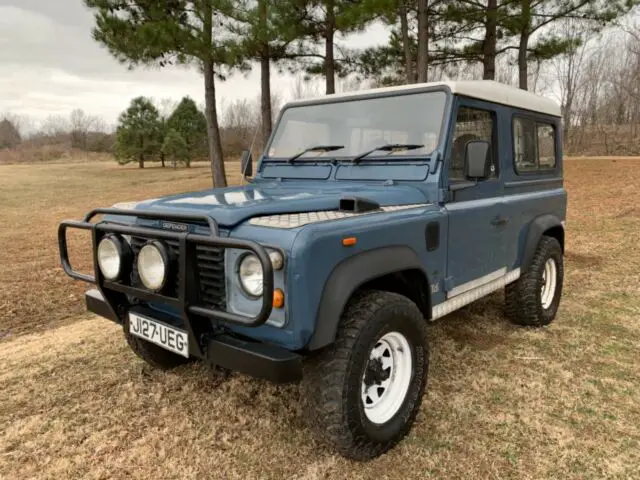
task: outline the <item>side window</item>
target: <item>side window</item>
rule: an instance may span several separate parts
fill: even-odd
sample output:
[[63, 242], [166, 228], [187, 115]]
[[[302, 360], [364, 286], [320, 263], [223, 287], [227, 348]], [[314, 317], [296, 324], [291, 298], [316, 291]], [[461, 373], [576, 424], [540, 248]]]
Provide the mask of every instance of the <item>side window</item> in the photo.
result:
[[555, 146], [556, 142], [555, 135], [555, 131], [553, 126], [548, 124], [537, 124], [538, 150], [539, 165], [540, 169], [551, 168], [555, 168], [556, 164]]
[[513, 123], [514, 159], [515, 168], [517, 173], [523, 173], [536, 172], [547, 169], [554, 168], [556, 164], [555, 137], [555, 130], [552, 124], [540, 123], [530, 119], [515, 117]]
[[475, 140], [483, 140], [489, 142], [491, 146], [489, 155], [493, 156], [490, 171], [490, 178], [497, 177], [497, 169], [493, 145], [493, 137], [495, 121], [495, 115], [490, 111], [464, 107], [460, 107], [457, 114], [456, 123], [452, 145], [449, 175], [450, 181], [465, 181], [464, 169], [466, 146], [468, 142]]

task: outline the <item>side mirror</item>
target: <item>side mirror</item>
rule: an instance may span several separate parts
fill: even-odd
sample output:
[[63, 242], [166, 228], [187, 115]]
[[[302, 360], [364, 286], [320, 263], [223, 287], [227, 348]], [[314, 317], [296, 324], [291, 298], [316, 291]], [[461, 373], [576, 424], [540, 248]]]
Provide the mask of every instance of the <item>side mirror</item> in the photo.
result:
[[468, 179], [486, 179], [489, 175], [490, 161], [491, 159], [489, 155], [490, 143], [483, 140], [474, 140], [466, 143], [465, 158], [465, 174]]
[[248, 150], [244, 150], [241, 155], [241, 171], [244, 178], [253, 176], [253, 164], [251, 152]]

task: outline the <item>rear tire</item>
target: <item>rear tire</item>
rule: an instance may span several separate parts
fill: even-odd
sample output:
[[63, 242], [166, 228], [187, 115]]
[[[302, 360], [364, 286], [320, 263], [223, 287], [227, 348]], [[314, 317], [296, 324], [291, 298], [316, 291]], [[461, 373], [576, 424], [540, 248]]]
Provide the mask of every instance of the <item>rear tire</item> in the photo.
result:
[[558, 240], [552, 237], [543, 236], [539, 244], [529, 267], [519, 280], [507, 286], [505, 291], [506, 301], [506, 312], [508, 317], [513, 323], [524, 326], [539, 327], [549, 325], [555, 318], [560, 302], [563, 284], [563, 258], [562, 249]]
[[303, 382], [307, 420], [316, 435], [343, 456], [357, 460], [367, 460], [378, 456], [390, 449], [407, 435], [419, 410], [427, 381], [428, 363], [428, 351], [425, 319], [415, 304], [404, 296], [384, 291], [367, 291], [356, 295], [349, 303], [342, 317], [334, 344], [308, 363]]
[[134, 353], [148, 364], [154, 368], [162, 370], [168, 370], [190, 363], [192, 360], [176, 354], [147, 341], [130, 334], [125, 327], [125, 337], [128, 345]]

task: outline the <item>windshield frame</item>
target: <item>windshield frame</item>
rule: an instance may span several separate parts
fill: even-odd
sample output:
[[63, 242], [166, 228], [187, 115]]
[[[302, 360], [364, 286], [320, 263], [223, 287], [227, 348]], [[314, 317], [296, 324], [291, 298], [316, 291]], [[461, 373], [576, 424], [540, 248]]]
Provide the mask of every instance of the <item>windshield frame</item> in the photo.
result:
[[[303, 108], [309, 106], [332, 104], [379, 98], [397, 97], [442, 91], [445, 95], [445, 99], [441, 122], [441, 126], [435, 147], [431, 152], [415, 154], [408, 153], [391, 159], [394, 163], [409, 162], [413, 163], [422, 159], [426, 160], [433, 156], [437, 151], [443, 151], [449, 127], [449, 120], [453, 99], [451, 89], [445, 84], [427, 86], [423, 85], [401, 89], [395, 88], [371, 90], [351, 93], [337, 97], [329, 95], [287, 103], [281, 110], [275, 123], [272, 132], [258, 162], [257, 169], [258, 174], [262, 171], [262, 167], [265, 162], [274, 164], [287, 163], [287, 157], [271, 157], [267, 155], [271, 148], [286, 111], [292, 108]], [[326, 164], [330, 159], [339, 162], [348, 162], [354, 157], [330, 153], [319, 157], [311, 157], [307, 159], [303, 156], [298, 159], [296, 164], [312, 165], [317, 164]], [[372, 161], [383, 164], [380, 160], [387, 156], [388, 152], [372, 153], [358, 164], [366, 164]]]

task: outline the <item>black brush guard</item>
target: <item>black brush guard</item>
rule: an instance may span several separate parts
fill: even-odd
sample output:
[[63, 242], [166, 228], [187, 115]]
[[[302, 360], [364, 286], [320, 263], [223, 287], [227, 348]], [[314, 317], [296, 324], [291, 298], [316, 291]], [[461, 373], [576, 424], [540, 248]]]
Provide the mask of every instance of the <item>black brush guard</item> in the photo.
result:
[[[131, 306], [126, 295], [145, 301], [159, 303], [177, 308], [181, 313], [181, 318], [190, 338], [190, 343], [195, 349], [194, 354], [201, 358], [206, 358], [204, 335], [211, 332], [211, 322], [198, 321], [198, 317], [227, 322], [248, 327], [258, 327], [266, 322], [272, 310], [274, 280], [272, 266], [268, 253], [264, 247], [253, 241], [219, 237], [217, 222], [208, 215], [198, 214], [158, 212], [145, 210], [125, 210], [113, 208], [91, 210], [82, 221], [67, 220], [60, 223], [58, 231], [58, 239], [61, 263], [66, 274], [72, 278], [95, 284], [100, 293], [113, 313], [112, 318], [118, 318], [122, 323], [127, 311]], [[255, 254], [261, 263], [264, 275], [262, 305], [258, 314], [252, 317], [212, 309], [199, 304], [197, 287], [194, 268], [189, 269], [189, 265], [195, 265], [196, 245], [247, 250]], [[97, 259], [97, 246], [101, 239], [108, 233], [178, 241], [179, 247], [178, 272], [179, 279], [177, 299], [126, 284], [106, 280], [101, 273]], [[144, 219], [205, 223], [210, 227], [210, 236], [186, 232], [177, 232], [132, 225], [125, 225], [109, 222], [91, 222], [97, 215], [110, 215], [134, 217]], [[74, 270], [69, 260], [67, 240], [67, 232], [70, 228], [92, 231], [93, 260], [95, 276], [83, 274]]]

